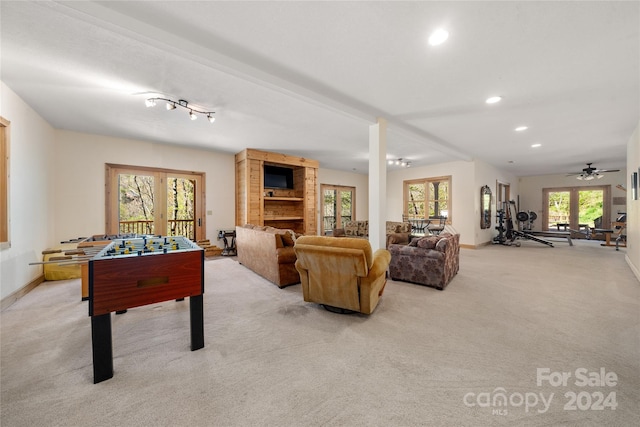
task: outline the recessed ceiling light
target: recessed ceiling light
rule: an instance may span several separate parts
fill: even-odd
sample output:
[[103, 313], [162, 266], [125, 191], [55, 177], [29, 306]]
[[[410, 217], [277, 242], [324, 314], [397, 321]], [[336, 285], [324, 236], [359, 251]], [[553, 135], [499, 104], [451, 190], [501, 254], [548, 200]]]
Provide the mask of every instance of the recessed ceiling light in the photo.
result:
[[515, 131], [520, 132], [528, 129], [528, 127], [526, 126], [520, 126], [516, 128], [515, 127]]
[[532, 144], [531, 147], [533, 148], [537, 148], [541, 146], [541, 144], [539, 143], [535, 143], [537, 144]]
[[446, 30], [442, 29], [438, 29], [431, 33], [429, 37], [428, 41], [430, 45], [435, 46], [439, 45], [445, 42], [448, 38], [449, 34]]
[[501, 101], [502, 99], [502, 97], [498, 96], [493, 96], [489, 98], [485, 101], [488, 104], [493, 104]]

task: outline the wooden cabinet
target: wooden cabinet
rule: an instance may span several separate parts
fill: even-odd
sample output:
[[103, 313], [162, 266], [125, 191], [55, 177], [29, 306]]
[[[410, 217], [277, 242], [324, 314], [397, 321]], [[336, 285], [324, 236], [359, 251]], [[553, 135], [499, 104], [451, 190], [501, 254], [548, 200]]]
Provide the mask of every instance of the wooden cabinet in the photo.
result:
[[[314, 160], [251, 149], [246, 149], [235, 155], [236, 169], [236, 225], [250, 224], [271, 226], [284, 229], [291, 229], [298, 233], [309, 235], [317, 235], [317, 176], [318, 162]], [[288, 185], [273, 187], [265, 186], [265, 166], [275, 166], [281, 170], [290, 169], [290, 179], [285, 181]]]

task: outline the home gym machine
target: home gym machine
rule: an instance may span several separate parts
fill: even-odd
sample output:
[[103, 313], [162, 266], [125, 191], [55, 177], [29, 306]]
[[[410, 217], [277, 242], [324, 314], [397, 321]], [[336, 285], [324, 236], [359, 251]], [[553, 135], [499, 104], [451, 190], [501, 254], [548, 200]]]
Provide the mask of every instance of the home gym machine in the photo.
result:
[[[553, 243], [543, 239], [534, 236], [526, 232], [515, 229], [513, 223], [513, 216], [511, 212], [511, 207], [516, 205], [514, 200], [507, 202], [503, 202], [503, 208], [497, 211], [498, 226], [495, 227], [499, 234], [493, 240], [494, 244], [500, 244], [509, 246], [514, 245], [518, 248], [521, 244], [521, 239], [534, 241], [548, 246], [553, 247]], [[532, 223], [538, 216], [532, 211], [533, 216], [524, 212], [518, 212], [516, 219], [520, 222], [525, 222], [529, 221], [528, 230], [532, 228]]]

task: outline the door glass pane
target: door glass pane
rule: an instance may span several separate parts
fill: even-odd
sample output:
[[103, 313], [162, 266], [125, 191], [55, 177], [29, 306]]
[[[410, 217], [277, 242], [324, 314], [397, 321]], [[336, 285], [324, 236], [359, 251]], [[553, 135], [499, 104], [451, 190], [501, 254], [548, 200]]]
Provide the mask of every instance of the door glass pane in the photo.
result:
[[183, 178], [169, 176], [167, 179], [167, 236], [183, 236], [195, 241], [195, 217], [194, 213], [195, 187], [195, 181]]
[[348, 221], [352, 220], [352, 191], [341, 191], [341, 204], [340, 215], [341, 225]]
[[548, 229], [564, 229], [569, 227], [570, 219], [570, 191], [559, 191], [557, 192], [549, 192], [548, 201]]
[[337, 213], [336, 200], [336, 190], [332, 189], [325, 189], [323, 195], [323, 234], [327, 235], [331, 233], [336, 226], [336, 217]]
[[425, 184], [419, 183], [421, 184], [410, 184], [408, 189], [409, 193], [408, 212], [409, 217], [420, 218], [425, 218]]
[[581, 190], [579, 193], [579, 224], [581, 228], [586, 227], [597, 228], [601, 228], [601, 224], [596, 227], [595, 222], [601, 223], [603, 214], [603, 204], [604, 192], [601, 190]]
[[154, 176], [150, 175], [126, 174], [118, 174], [119, 196], [118, 210], [119, 214], [119, 234], [154, 234]]

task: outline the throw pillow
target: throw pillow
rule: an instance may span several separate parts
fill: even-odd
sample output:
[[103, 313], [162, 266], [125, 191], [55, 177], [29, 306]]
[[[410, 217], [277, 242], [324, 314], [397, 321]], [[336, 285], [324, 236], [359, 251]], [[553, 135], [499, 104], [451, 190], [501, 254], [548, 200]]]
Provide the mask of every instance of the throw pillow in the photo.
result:
[[285, 246], [283, 242], [282, 235], [278, 234], [279, 233], [274, 233], [274, 235], [276, 243], [276, 247], [277, 249], [282, 248]]
[[290, 230], [287, 230], [280, 234], [283, 242], [284, 246], [294, 246], [295, 242], [294, 237], [294, 233], [289, 231]]
[[386, 234], [397, 233], [401, 231], [400, 228], [400, 224], [393, 222], [387, 222], [386, 225]]
[[426, 249], [434, 249], [440, 239], [439, 237], [435, 236], [428, 236], [420, 239], [419, 239], [417, 243], [418, 247]]

